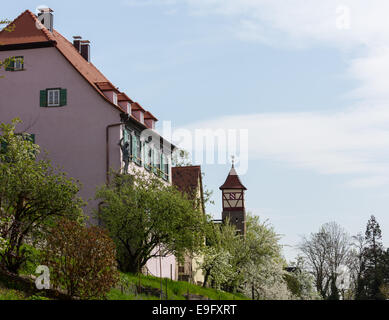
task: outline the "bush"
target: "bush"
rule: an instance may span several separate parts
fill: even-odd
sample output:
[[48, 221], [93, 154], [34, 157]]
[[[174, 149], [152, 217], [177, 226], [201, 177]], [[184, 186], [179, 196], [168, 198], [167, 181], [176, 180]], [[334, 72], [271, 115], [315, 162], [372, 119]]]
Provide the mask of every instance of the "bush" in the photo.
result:
[[63, 219], [59, 222], [57, 226], [53, 228], [51, 233], [48, 237], [47, 242], [46, 249], [44, 253], [44, 263], [50, 268], [50, 280], [53, 287], [66, 289], [68, 295], [82, 299], [103, 298], [118, 281], [118, 272], [116, 266], [116, 256], [114, 243], [103, 229], [95, 226], [89, 227], [85, 227], [75, 222]]

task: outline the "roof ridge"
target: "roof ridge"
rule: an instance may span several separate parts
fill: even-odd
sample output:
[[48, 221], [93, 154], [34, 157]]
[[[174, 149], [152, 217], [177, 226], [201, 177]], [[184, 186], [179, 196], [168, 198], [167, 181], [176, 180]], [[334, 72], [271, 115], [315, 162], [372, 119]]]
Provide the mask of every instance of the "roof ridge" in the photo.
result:
[[49, 42], [50, 41], [55, 41], [55, 39], [54, 37], [48, 29], [47, 31], [47, 29], [31, 11], [27, 9], [23, 12], [11, 22], [4, 28], [0, 31], [0, 35], [6, 32], [7, 27], [12, 26], [10, 25], [14, 24], [25, 15], [27, 15], [31, 17], [35, 22], [36, 23], [38, 23], [40, 28], [37, 28], [37, 30], [40, 30]]
[[51, 32], [40, 22], [36, 15], [29, 10], [24, 11], [28, 13], [29, 13], [32, 18], [37, 22], [39, 23], [40, 27], [43, 27], [40, 30], [45, 34], [48, 39], [48, 40], [55, 41], [55, 39]]

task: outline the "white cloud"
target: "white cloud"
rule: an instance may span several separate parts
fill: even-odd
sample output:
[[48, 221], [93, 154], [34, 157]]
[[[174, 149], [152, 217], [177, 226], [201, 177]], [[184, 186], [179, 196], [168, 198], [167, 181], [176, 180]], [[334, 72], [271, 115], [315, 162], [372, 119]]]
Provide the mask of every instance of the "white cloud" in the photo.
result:
[[263, 159], [282, 162], [294, 167], [307, 168], [321, 174], [339, 174], [350, 175], [348, 186], [359, 187], [364, 186], [371, 187], [389, 183], [389, 179], [381, 178], [389, 175], [389, 111], [384, 107], [361, 107], [357, 109], [333, 114], [313, 113], [254, 114], [241, 116], [230, 116], [193, 124], [186, 128], [194, 130], [199, 128], [248, 129], [249, 133], [248, 155], [250, 160]]
[[[388, 17], [389, 2], [380, 0], [309, 0], [183, 0], [194, 15], [224, 15], [228, 27], [237, 38], [243, 41], [260, 42], [266, 45], [300, 48], [318, 45], [335, 47], [343, 52], [348, 60], [349, 66], [346, 76], [357, 82], [356, 89], [344, 94], [359, 100], [356, 107], [332, 114], [312, 113], [256, 114], [245, 116], [225, 117], [191, 125], [192, 128], [249, 128], [249, 155], [251, 160], [263, 158], [287, 163], [294, 166], [308, 168], [322, 174], [348, 174], [356, 175], [347, 182], [347, 186], [358, 187], [364, 186], [369, 187], [389, 184], [389, 179], [384, 177], [389, 175], [389, 44], [389, 21]], [[345, 21], [350, 24], [344, 28], [340, 28]], [[161, 3], [162, 0], [155, 0], [154, 3]]]

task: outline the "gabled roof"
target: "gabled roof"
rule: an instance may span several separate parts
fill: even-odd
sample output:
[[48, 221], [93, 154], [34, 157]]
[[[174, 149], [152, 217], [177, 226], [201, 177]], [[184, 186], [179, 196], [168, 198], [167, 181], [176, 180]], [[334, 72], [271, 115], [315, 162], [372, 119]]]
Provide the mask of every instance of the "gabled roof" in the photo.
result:
[[10, 32], [5, 30], [5, 27], [0, 33], [0, 41], [2, 45], [23, 44], [38, 43], [42, 42], [55, 41], [55, 39], [51, 33], [42, 25], [33, 13], [28, 10], [19, 15], [13, 22], [8, 25], [12, 31]]
[[220, 190], [227, 189], [240, 189], [247, 190], [247, 189], [242, 183], [234, 167], [234, 165], [232, 165], [232, 167], [226, 180], [223, 185], [219, 188]]
[[[71, 42], [64, 37], [57, 31], [50, 32], [38, 19], [31, 11], [26, 10], [8, 25], [15, 27], [13, 31], [9, 32], [4, 29], [0, 32], [0, 50], [9, 50], [17, 48], [29, 48], [49, 46], [54, 46], [81, 75], [100, 95], [104, 99], [112, 106], [121, 112], [126, 112], [121, 107], [113, 103], [104, 95], [103, 91], [110, 90], [120, 93], [120, 91], [105, 77], [92, 63], [85, 60]], [[136, 118], [131, 115], [131, 118], [141, 124]]]
[[197, 193], [199, 186], [202, 190], [201, 182], [201, 166], [184, 166], [180, 167], [172, 167], [172, 182], [178, 189], [180, 191], [188, 195], [190, 199], [194, 200], [197, 195]]

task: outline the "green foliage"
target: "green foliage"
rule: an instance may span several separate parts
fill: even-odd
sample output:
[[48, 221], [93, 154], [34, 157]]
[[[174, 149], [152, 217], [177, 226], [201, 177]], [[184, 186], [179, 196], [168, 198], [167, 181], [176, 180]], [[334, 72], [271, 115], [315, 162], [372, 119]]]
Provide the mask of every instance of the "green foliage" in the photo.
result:
[[[214, 300], [245, 300], [249, 299], [238, 293], [234, 294], [211, 288], [205, 288], [187, 282], [179, 281], [173, 281], [168, 279], [163, 279], [163, 289], [164, 297], [166, 297], [166, 280], [167, 280], [167, 295], [169, 300], [185, 300], [188, 293], [192, 295], [197, 295]], [[141, 287], [148, 288], [160, 289], [160, 278], [151, 276], [128, 274], [122, 274], [123, 278], [134, 286], [138, 286], [140, 281]], [[109, 300], [150, 300], [161, 299], [157, 296], [131, 293], [121, 293], [120, 289], [112, 289], [108, 296], [107, 296]]]
[[34, 247], [30, 245], [26, 244], [23, 244], [20, 250], [24, 252], [25, 260], [25, 261], [21, 266], [21, 267], [19, 271], [19, 274], [30, 275], [34, 275], [37, 267], [41, 265], [42, 259], [42, 252]]
[[3, 300], [9, 300], [7, 301], [14, 300], [21, 300], [25, 299], [25, 297], [22, 292], [16, 290], [10, 289], [11, 290], [5, 289], [1, 289], [0, 287], [0, 301]]
[[82, 226], [76, 222], [63, 219], [59, 222], [57, 226], [53, 227], [49, 236], [48, 236], [44, 254], [44, 264], [50, 267], [50, 278], [52, 283], [55, 288], [64, 288], [70, 296], [78, 297], [84, 299], [103, 298], [118, 281], [118, 274], [116, 267], [115, 245], [104, 230], [96, 226], [88, 227]]
[[145, 265], [150, 258], [172, 254], [181, 259], [186, 251], [196, 253], [202, 248], [205, 231], [206, 218], [196, 203], [189, 199], [174, 187], [165, 183], [160, 179], [147, 173], [135, 172], [131, 175], [115, 175], [110, 185], [101, 187], [97, 192], [96, 196], [102, 203], [100, 210], [96, 213], [98, 218], [108, 230], [117, 247], [120, 270], [136, 273]]
[[37, 242], [45, 236], [49, 227], [53, 225], [59, 218], [64, 217], [71, 219], [80, 219], [82, 215], [81, 207], [84, 203], [77, 195], [80, 186], [63, 172], [53, 169], [49, 160], [39, 158], [39, 146], [27, 139], [25, 134], [15, 134], [15, 126], [21, 121], [16, 119], [10, 124], [0, 124], [0, 130], [2, 134], [0, 138], [1, 149], [0, 156], [0, 236], [2, 240], [2, 250], [0, 250], [0, 264], [8, 270], [15, 273], [19, 270], [21, 266], [26, 260], [25, 253], [22, 249], [27, 240]]
[[289, 290], [296, 299], [305, 300], [317, 300], [321, 299], [320, 295], [317, 292], [315, 286], [315, 280], [312, 274], [308, 270], [304, 258], [299, 255], [291, 265], [296, 269], [294, 271], [285, 273], [284, 278], [287, 284]]
[[[205, 275], [204, 287], [209, 282], [211, 286], [223, 289], [230, 292], [241, 291], [248, 296], [253, 296], [257, 299], [270, 299], [290, 296], [283, 278], [284, 273], [283, 269], [284, 261], [281, 254], [281, 247], [278, 242], [279, 237], [267, 223], [260, 222], [258, 217], [248, 214], [246, 220], [247, 231], [245, 237], [237, 234], [235, 228], [228, 222], [222, 225], [215, 225], [210, 227], [210, 231], [207, 240], [208, 247], [204, 251], [204, 261], [201, 267]], [[285, 293], [284, 296], [276, 294], [279, 293]]]
[[361, 300], [366, 300], [370, 299], [379, 300], [383, 300], [386, 298], [385, 291], [385, 281], [388, 281], [386, 275], [388, 272], [387, 255], [382, 244], [382, 236], [380, 227], [374, 216], [371, 216], [366, 227], [365, 238], [365, 245], [362, 252], [361, 273], [357, 287], [356, 299]]

